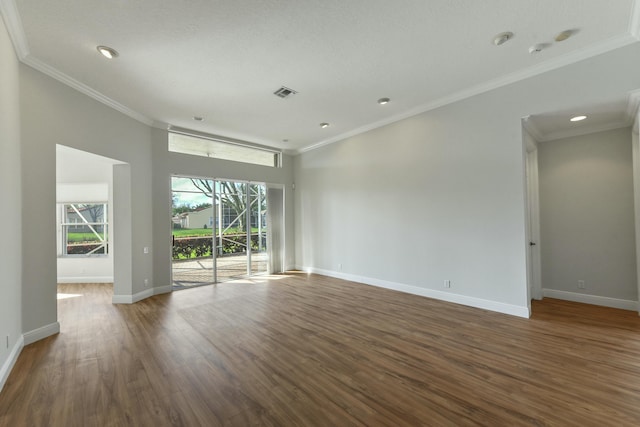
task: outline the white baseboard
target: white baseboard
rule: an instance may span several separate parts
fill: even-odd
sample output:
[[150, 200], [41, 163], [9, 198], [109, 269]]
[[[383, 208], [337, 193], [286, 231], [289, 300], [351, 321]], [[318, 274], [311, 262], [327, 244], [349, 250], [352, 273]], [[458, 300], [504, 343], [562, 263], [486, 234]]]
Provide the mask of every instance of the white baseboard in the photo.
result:
[[528, 306], [520, 306], [509, 304], [473, 297], [441, 291], [377, 279], [316, 268], [300, 267], [298, 270], [356, 282], [411, 294], [478, 308], [497, 312], [526, 318], [530, 317], [530, 312]]
[[24, 345], [24, 340], [23, 336], [20, 336], [15, 344], [12, 349], [7, 359], [0, 368], [0, 391], [2, 391], [8, 377], [19, 356]]
[[59, 322], [55, 322], [25, 333], [23, 335], [24, 344], [25, 346], [40, 340], [59, 333], [60, 331], [60, 326]]
[[157, 287], [153, 288], [153, 295], [157, 295], [171, 292], [174, 290], [173, 289], [172, 285], [165, 285], [167, 286]]
[[154, 295], [153, 288], [149, 288], [142, 291], [132, 295], [113, 295], [112, 300], [112, 304], [131, 304], [147, 298]]
[[57, 283], [114, 283], [113, 276], [87, 276], [83, 277], [76, 276], [72, 277], [57, 277]]
[[131, 295], [113, 295], [112, 300], [112, 304], [132, 304], [152, 296], [167, 293], [172, 291], [172, 287], [173, 286], [169, 285], [159, 287], [149, 288], [135, 294]]
[[638, 301], [618, 299], [593, 295], [572, 292], [549, 289], [542, 289], [543, 297], [553, 298], [582, 303], [602, 306], [627, 310], [634, 311], [639, 311], [640, 307], [639, 306]]

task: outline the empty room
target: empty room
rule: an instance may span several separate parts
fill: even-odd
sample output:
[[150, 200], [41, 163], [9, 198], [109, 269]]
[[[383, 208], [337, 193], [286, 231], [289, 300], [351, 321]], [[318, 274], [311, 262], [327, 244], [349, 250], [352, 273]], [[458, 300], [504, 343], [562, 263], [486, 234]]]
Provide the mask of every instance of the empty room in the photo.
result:
[[640, 1], [556, 1], [297, 1], [129, 2], [0, 0], [0, 218], [5, 229], [0, 255], [0, 426], [193, 426], [640, 425], [640, 319], [639, 313], [640, 199]]

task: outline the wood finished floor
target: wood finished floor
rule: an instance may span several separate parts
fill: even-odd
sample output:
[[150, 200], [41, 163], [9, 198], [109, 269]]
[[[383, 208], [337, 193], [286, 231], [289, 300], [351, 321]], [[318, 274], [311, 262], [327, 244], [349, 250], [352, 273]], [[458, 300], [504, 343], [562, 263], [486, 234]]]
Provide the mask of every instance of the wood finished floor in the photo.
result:
[[24, 348], [0, 396], [0, 426], [9, 426], [375, 426], [552, 425], [565, 426], [640, 426], [640, 319], [636, 313], [547, 299], [534, 305], [533, 318], [523, 319], [319, 276], [292, 273], [275, 279], [257, 279], [196, 288], [150, 298], [133, 305], [111, 305], [111, 286], [92, 284], [59, 286], [60, 293], [81, 295], [59, 300], [60, 334]]

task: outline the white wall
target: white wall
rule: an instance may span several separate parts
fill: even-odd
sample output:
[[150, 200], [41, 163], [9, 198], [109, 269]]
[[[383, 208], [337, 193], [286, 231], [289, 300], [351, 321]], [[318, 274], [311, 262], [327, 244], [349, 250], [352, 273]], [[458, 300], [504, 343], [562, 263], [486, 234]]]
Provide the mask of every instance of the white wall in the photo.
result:
[[[525, 237], [522, 148], [519, 117], [511, 123], [498, 126], [489, 118], [483, 102], [466, 102], [443, 108], [301, 155], [296, 164], [296, 216], [297, 260], [300, 267], [330, 274], [338, 272], [366, 283], [376, 283], [398, 289], [406, 286], [415, 293], [463, 302], [457, 295], [473, 299], [472, 304], [524, 316], [528, 315], [526, 292]], [[442, 287], [445, 280], [451, 280], [451, 289]], [[494, 300], [497, 304], [484, 304], [483, 300]], [[464, 127], [458, 122], [464, 116]]]
[[148, 216], [151, 211], [151, 131], [149, 127], [126, 116], [25, 65], [20, 65], [21, 110], [22, 119], [23, 211], [23, 252], [26, 259], [23, 270], [23, 331], [30, 331], [48, 327], [57, 322], [56, 303], [56, 223], [55, 219], [56, 143], [128, 163], [131, 171], [130, 190], [132, 195], [130, 205], [132, 214], [129, 218], [131, 261], [130, 278], [124, 290], [129, 295], [144, 291], [144, 278], [152, 278], [153, 270], [151, 256], [143, 253], [143, 247], [153, 245], [151, 221]]
[[[632, 149], [631, 128], [624, 128], [615, 130], [546, 142], [539, 144], [539, 163], [542, 248], [542, 277], [545, 294], [549, 296], [548, 290], [585, 294], [634, 302], [638, 300], [636, 268]], [[578, 280], [584, 280], [586, 289], [578, 289]]]
[[17, 60], [3, 20], [0, 18], [0, 198], [2, 205], [0, 212], [0, 221], [3, 231], [3, 242], [0, 246], [0, 391], [21, 346], [22, 332], [21, 285], [22, 277], [21, 266], [22, 262], [21, 175], [20, 150], [19, 81]]
[[[295, 162], [296, 201], [296, 262], [299, 267], [340, 277], [524, 316], [528, 314], [525, 229], [524, 158], [520, 118], [540, 112], [562, 110], [592, 102], [598, 94], [623, 94], [640, 87], [640, 48], [634, 45], [523, 80], [300, 155]], [[576, 82], [576, 76], [599, 82], [587, 90]], [[451, 289], [443, 288], [443, 280], [451, 280]], [[607, 79], [612, 70], [616, 70], [615, 78]]]

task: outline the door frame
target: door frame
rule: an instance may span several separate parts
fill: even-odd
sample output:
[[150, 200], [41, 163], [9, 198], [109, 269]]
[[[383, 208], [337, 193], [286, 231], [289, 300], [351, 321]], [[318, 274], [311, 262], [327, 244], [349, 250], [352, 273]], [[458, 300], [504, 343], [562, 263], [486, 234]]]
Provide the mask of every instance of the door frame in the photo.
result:
[[639, 128], [640, 112], [638, 112], [635, 117], [632, 129], [632, 151], [633, 173], [634, 203], [634, 211], [636, 250], [636, 267], [638, 294], [637, 310], [640, 316], [640, 143]]
[[538, 156], [538, 143], [529, 133], [525, 127], [526, 117], [523, 121], [522, 132], [524, 155], [525, 178], [526, 230], [527, 274], [528, 304], [530, 309], [531, 299], [541, 300], [543, 297], [541, 274], [542, 269], [541, 262], [540, 216], [539, 195]]

